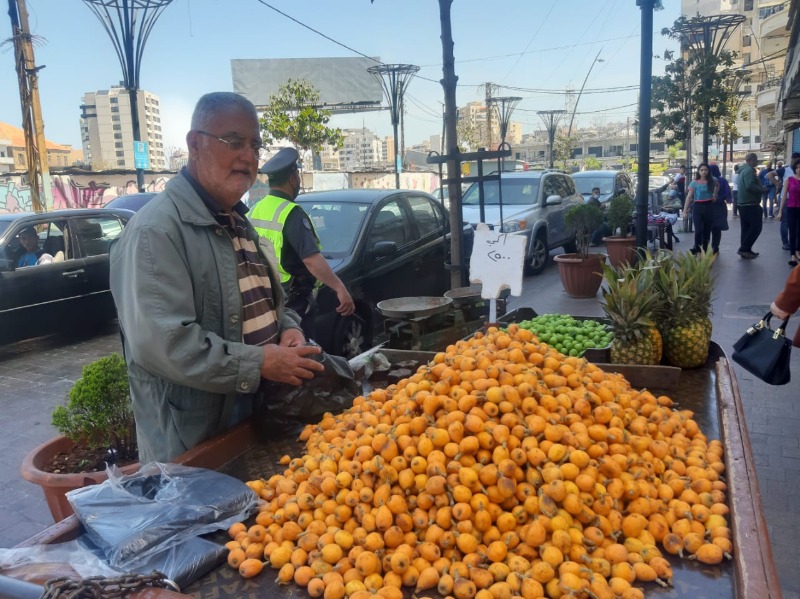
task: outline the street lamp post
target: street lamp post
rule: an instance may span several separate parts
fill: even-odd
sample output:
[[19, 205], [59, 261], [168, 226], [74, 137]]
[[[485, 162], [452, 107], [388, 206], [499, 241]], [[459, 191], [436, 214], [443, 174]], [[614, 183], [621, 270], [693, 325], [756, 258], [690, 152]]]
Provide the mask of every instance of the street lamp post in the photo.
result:
[[[138, 110], [138, 98], [141, 64], [145, 45], [155, 23], [171, 0], [83, 0], [98, 18], [111, 39], [123, 71], [123, 83], [129, 94], [134, 143], [142, 142]], [[144, 192], [144, 176], [142, 168], [136, 168], [138, 191]]]
[[601, 48], [591, 65], [583, 82], [576, 100], [571, 116], [567, 134], [567, 137], [570, 137], [576, 112], [577, 110], [578, 104], [587, 82], [590, 75], [595, 64], [599, 62], [604, 62], [604, 59], [599, 58], [602, 48]]
[[497, 112], [497, 116], [499, 125], [501, 141], [501, 146], [505, 143], [511, 116], [516, 106], [523, 99], [520, 97], [492, 97], [487, 99], [491, 109], [494, 108]]
[[556, 129], [560, 120], [561, 116], [565, 114], [566, 110], [560, 109], [562, 110], [555, 110], [537, 111], [538, 114], [547, 128], [549, 145], [549, 167], [554, 168], [554, 142]]
[[419, 66], [408, 64], [383, 64], [370, 67], [366, 70], [379, 80], [389, 105], [394, 135], [395, 169], [396, 188], [400, 190], [400, 170], [401, 158], [398, 145], [398, 127], [401, 116], [404, 95], [410, 81], [419, 70]]
[[[725, 15], [699, 16], [681, 22], [680, 26], [674, 28], [680, 37], [682, 48], [689, 56], [690, 63], [699, 63], [702, 68], [701, 84], [706, 93], [710, 90], [714, 64], [713, 59], [718, 58], [727, 41], [736, 28], [746, 20], [745, 15], [727, 14]], [[703, 162], [708, 162], [709, 130], [709, 107], [707, 99], [703, 109], [703, 146], [702, 150]]]

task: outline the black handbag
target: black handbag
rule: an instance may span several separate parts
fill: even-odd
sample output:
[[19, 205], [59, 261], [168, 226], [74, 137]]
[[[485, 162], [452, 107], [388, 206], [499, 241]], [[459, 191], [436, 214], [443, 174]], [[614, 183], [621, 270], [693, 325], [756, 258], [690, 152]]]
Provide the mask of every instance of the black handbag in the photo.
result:
[[788, 323], [788, 318], [784, 320], [780, 327], [774, 330], [770, 329], [770, 321], [773, 315], [770, 311], [761, 321], [747, 329], [746, 333], [734, 344], [734, 352], [731, 358], [739, 365], [765, 382], [772, 385], [783, 385], [790, 382], [790, 356], [792, 343], [785, 335], [785, 329]]

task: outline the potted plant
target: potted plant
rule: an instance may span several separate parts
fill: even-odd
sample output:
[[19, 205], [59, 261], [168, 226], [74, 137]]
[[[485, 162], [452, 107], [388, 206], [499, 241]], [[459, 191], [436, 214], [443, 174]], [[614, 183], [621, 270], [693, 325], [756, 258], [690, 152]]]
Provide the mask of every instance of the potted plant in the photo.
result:
[[595, 296], [603, 280], [602, 267], [606, 259], [606, 254], [590, 254], [589, 250], [592, 232], [596, 230], [603, 222], [602, 212], [598, 207], [587, 203], [575, 205], [568, 209], [565, 215], [565, 224], [568, 229], [574, 231], [577, 252], [573, 254], [567, 253], [555, 256], [554, 260], [558, 263], [560, 276], [565, 290], [569, 296], [577, 298], [589, 298]]
[[24, 459], [21, 468], [23, 478], [42, 487], [48, 506], [56, 522], [71, 514], [72, 510], [65, 496], [66, 492], [91, 484], [96, 484], [106, 479], [105, 463], [129, 464], [121, 469], [125, 473], [138, 470], [135, 428], [125, 362], [121, 356], [115, 353], [97, 360], [84, 367], [81, 376], [69, 391], [65, 405], [56, 407], [52, 415], [52, 423], [62, 434], [33, 449]]
[[603, 238], [611, 265], [614, 269], [626, 262], [630, 264], [633, 260], [636, 243], [636, 238], [628, 235], [632, 219], [634, 208], [633, 200], [626, 192], [610, 198], [607, 210], [607, 221], [612, 235]]

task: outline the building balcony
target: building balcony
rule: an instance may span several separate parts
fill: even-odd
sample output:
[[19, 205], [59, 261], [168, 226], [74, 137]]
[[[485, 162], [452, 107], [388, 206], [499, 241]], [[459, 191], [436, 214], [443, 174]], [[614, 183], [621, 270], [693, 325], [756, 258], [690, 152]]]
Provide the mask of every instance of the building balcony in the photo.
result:
[[763, 42], [764, 38], [777, 37], [784, 37], [788, 38], [789, 32], [786, 28], [787, 26], [789, 13], [788, 8], [789, 3], [788, 1], [781, 4], [760, 8], [758, 12], [758, 16], [754, 21], [754, 31], [756, 36], [762, 41], [761, 46], [762, 53], [766, 54], [768, 53], [763, 46]]
[[776, 78], [758, 85], [755, 98], [756, 102], [756, 108], [760, 111], [767, 109], [774, 109], [778, 96], [780, 90], [781, 80]]
[[0, 157], [0, 165], [13, 165], [14, 161], [13, 157], [7, 157], [3, 156], [5, 157]]

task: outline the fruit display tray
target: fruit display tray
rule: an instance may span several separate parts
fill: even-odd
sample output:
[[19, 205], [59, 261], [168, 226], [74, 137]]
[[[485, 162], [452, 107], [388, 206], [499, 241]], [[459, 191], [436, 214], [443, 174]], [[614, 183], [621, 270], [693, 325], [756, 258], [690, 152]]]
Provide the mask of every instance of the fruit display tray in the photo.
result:
[[[701, 428], [710, 439], [721, 439], [725, 450], [726, 478], [735, 557], [715, 567], [667, 555], [674, 569], [673, 588], [663, 588], [653, 583], [636, 584], [645, 589], [646, 597], [702, 597], [708, 599], [758, 599], [780, 597], [781, 593], [761, 504], [760, 495], [737, 382], [725, 354], [716, 343], [712, 343], [709, 359], [704, 367], [684, 371], [671, 389], [665, 391], [681, 409], [690, 409]], [[180, 457], [180, 461], [185, 464], [220, 470], [243, 480], [269, 476], [283, 469], [278, 463], [281, 455], [299, 456], [305, 447], [296, 440], [299, 429], [287, 431], [285, 436], [266, 443], [259, 442], [255, 431], [249, 423], [243, 423]], [[268, 568], [256, 578], [244, 579], [226, 564], [222, 564], [183, 591], [186, 595], [199, 599], [259, 599], [265, 597], [276, 599], [307, 599], [305, 590], [294, 585], [278, 585], [275, 581], [276, 572]], [[22, 544], [53, 543], [75, 538], [81, 531], [79, 521], [73, 516], [36, 535]], [[214, 538], [224, 544], [228, 536], [221, 531]], [[437, 597], [435, 592], [424, 592], [424, 596]], [[660, 393], [660, 389], [653, 387], [651, 392]], [[413, 596], [410, 589], [405, 596]]]

